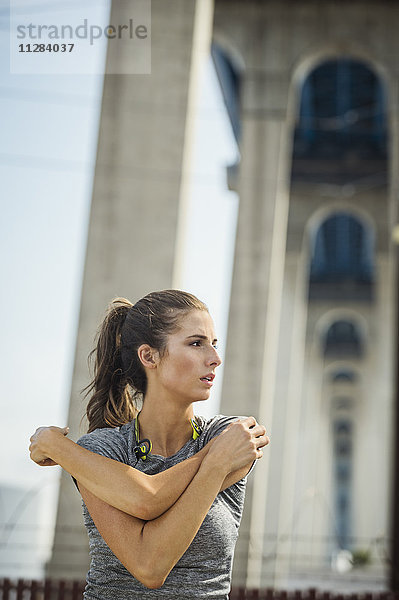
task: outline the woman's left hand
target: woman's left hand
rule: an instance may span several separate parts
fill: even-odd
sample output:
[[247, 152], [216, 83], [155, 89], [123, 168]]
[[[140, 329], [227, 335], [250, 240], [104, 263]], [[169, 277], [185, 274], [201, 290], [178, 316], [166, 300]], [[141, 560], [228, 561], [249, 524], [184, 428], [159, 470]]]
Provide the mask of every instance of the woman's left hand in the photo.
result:
[[29, 442], [31, 442], [29, 447], [30, 457], [34, 462], [41, 466], [53, 466], [58, 464], [50, 458], [45, 448], [45, 443], [48, 438], [49, 434], [54, 435], [54, 434], [58, 435], [67, 436], [69, 432], [69, 427], [61, 428], [54, 426], [48, 427], [39, 427], [31, 437]]

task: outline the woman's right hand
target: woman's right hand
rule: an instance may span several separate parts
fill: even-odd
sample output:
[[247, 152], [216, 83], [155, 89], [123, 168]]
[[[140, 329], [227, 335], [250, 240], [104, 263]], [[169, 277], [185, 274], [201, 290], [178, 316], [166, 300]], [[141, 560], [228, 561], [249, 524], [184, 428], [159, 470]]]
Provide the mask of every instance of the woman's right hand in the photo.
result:
[[210, 459], [217, 459], [218, 464], [226, 469], [228, 473], [236, 471], [244, 467], [255, 460], [261, 458], [263, 454], [262, 448], [266, 446], [270, 441], [266, 433], [265, 427], [257, 423], [254, 417], [249, 417], [232, 422], [219, 436], [214, 438], [208, 454]]
[[55, 426], [50, 426], [48, 427], [39, 427], [31, 437], [29, 442], [31, 442], [29, 447], [30, 457], [34, 462], [41, 466], [53, 466], [58, 464], [50, 458], [46, 442], [49, 434], [54, 434], [62, 436], [67, 436], [69, 432], [69, 427], [60, 428]]

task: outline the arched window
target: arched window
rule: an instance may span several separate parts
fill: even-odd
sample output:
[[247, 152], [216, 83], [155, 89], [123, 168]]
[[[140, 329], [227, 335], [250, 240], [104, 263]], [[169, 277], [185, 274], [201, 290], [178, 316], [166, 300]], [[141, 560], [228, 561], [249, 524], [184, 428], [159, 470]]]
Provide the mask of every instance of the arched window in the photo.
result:
[[299, 114], [294, 136], [293, 165], [293, 179], [318, 180], [342, 183], [350, 182], [364, 175], [372, 177], [378, 185], [386, 183], [387, 127], [385, 90], [381, 80], [365, 63], [352, 59], [327, 60], [311, 71], [302, 85]]
[[361, 337], [357, 326], [351, 321], [340, 320], [333, 323], [328, 330], [324, 340], [324, 354], [326, 357], [345, 358], [354, 357], [354, 358], [362, 356], [363, 352], [363, 346]]
[[325, 220], [318, 229], [313, 242], [310, 270], [309, 285], [309, 299], [371, 300], [372, 296], [374, 275], [374, 266], [373, 262], [374, 248], [372, 231], [362, 221], [348, 213], [340, 212], [334, 214]]
[[357, 378], [357, 377], [356, 373], [352, 370], [348, 369], [340, 369], [331, 373], [331, 381], [334, 383], [352, 383], [356, 382]]
[[349, 148], [352, 152], [356, 149], [361, 156], [386, 155], [386, 118], [384, 89], [378, 77], [362, 62], [345, 59], [327, 61], [315, 68], [309, 75], [303, 85], [300, 106], [300, 115], [297, 129], [295, 152], [301, 155], [313, 155], [331, 157], [336, 157]]

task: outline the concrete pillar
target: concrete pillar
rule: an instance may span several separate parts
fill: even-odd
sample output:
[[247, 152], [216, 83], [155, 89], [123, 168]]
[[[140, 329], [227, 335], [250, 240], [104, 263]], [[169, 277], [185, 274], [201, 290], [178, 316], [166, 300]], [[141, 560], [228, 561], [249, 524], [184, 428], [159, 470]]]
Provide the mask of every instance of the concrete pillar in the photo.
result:
[[[393, 283], [392, 297], [394, 309], [393, 319], [395, 326], [393, 345], [393, 375], [396, 387], [393, 391], [392, 398], [392, 437], [393, 441], [392, 448], [393, 453], [391, 471], [389, 532], [391, 532], [392, 541], [390, 551], [391, 560], [390, 575], [390, 589], [399, 590], [399, 365], [399, 308], [399, 287], [398, 283], [399, 267], [398, 239], [395, 235], [394, 243], [390, 247], [390, 266], [389, 271], [390, 279]], [[399, 156], [399, 100], [398, 65], [395, 61], [391, 66], [392, 78], [390, 82], [390, 124], [391, 128], [390, 145], [390, 163], [389, 167], [390, 175], [389, 206], [390, 217], [389, 221], [392, 231], [395, 226], [396, 234], [399, 221], [399, 175], [397, 167]]]
[[[102, 110], [87, 252], [68, 423], [74, 440], [86, 429], [78, 428], [85, 404], [79, 392], [88, 384], [87, 357], [93, 345], [94, 334], [108, 302], [115, 296], [125, 296], [133, 301], [152, 290], [171, 287], [173, 283], [181, 180], [184, 157], [186, 116], [190, 83], [190, 72], [196, 4], [195, 0], [152, 0], [152, 75], [105, 75]], [[68, 475], [62, 474], [53, 551], [46, 575], [57, 578], [85, 578], [88, 562], [86, 537], [82, 522], [80, 497]], [[109, 46], [119, 51], [118, 61], [129, 61], [128, 47]], [[121, 3], [113, 3], [111, 22], [123, 22], [119, 13]], [[113, 62], [117, 58], [109, 54], [107, 60]]]
[[[294, 480], [291, 484], [295, 491], [295, 518], [289, 534], [293, 537], [292, 552], [294, 559], [290, 565], [293, 571], [303, 568], [314, 552], [314, 536], [316, 519], [320, 518], [320, 511], [324, 511], [326, 489], [318, 487], [320, 483], [317, 476], [320, 464], [328, 465], [328, 439], [326, 435], [328, 428], [323, 410], [324, 370], [325, 364], [321, 346], [320, 334], [310, 320], [308, 312], [306, 355], [305, 353], [305, 366], [303, 374], [303, 388], [301, 392], [299, 425], [300, 435], [300, 453], [296, 461], [296, 471]], [[310, 569], [314, 566], [310, 564]]]
[[[272, 485], [273, 489], [279, 488], [278, 502], [275, 508], [276, 519], [269, 519], [268, 532], [273, 531], [274, 559], [269, 561], [271, 573], [261, 586], [272, 583], [277, 587], [284, 587], [289, 572], [292, 544], [292, 532], [298, 507], [298, 500], [295, 487], [299, 459], [302, 455], [303, 435], [300, 425], [302, 402], [302, 391], [305, 360], [307, 313], [308, 253], [303, 244], [296, 252], [287, 253], [285, 270], [280, 338], [279, 361], [277, 376], [276, 398], [279, 408], [279, 418], [274, 418], [272, 430], [271, 460], [277, 463], [276, 475]], [[269, 547], [269, 553], [273, 551]]]
[[[362, 365], [361, 388], [356, 407], [357, 417], [355, 424], [356, 440], [354, 462], [354, 508], [353, 512], [354, 534], [357, 539], [355, 547], [362, 548], [362, 539], [390, 538], [391, 534], [389, 524], [389, 507], [390, 489], [389, 482], [392, 465], [392, 426], [394, 413], [392, 400], [393, 390], [393, 374], [392, 365], [394, 324], [392, 278], [390, 274], [391, 266], [389, 258], [385, 251], [376, 256], [376, 296], [379, 300], [370, 310], [370, 314], [366, 315], [369, 328], [364, 364]], [[372, 548], [374, 569], [383, 562], [377, 548]], [[365, 490], [367, 490], [367, 502], [365, 502]]]
[[[236, 247], [221, 411], [228, 414], [255, 414], [265, 424], [270, 425], [272, 418], [281, 297], [283, 278], [288, 206], [288, 192], [287, 187], [290, 151], [287, 119], [288, 81], [285, 70], [267, 72], [262, 70], [246, 71], [242, 86], [242, 131], [241, 160], [238, 182], [240, 201]], [[268, 451], [249, 481], [246, 503], [233, 573], [235, 583], [257, 588], [260, 584], [269, 460]]]

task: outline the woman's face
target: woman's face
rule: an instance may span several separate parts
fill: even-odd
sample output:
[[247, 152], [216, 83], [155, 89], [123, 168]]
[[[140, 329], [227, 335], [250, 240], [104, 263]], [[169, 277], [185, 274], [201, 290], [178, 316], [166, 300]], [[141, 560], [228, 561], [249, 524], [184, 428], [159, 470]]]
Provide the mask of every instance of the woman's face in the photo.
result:
[[177, 331], [168, 336], [166, 350], [159, 362], [157, 369], [158, 382], [161, 386], [162, 391], [175, 398], [189, 402], [193, 402], [208, 399], [215, 375], [215, 369], [222, 363], [216, 349], [216, 339], [213, 321], [207, 311], [193, 309], [179, 320]]

